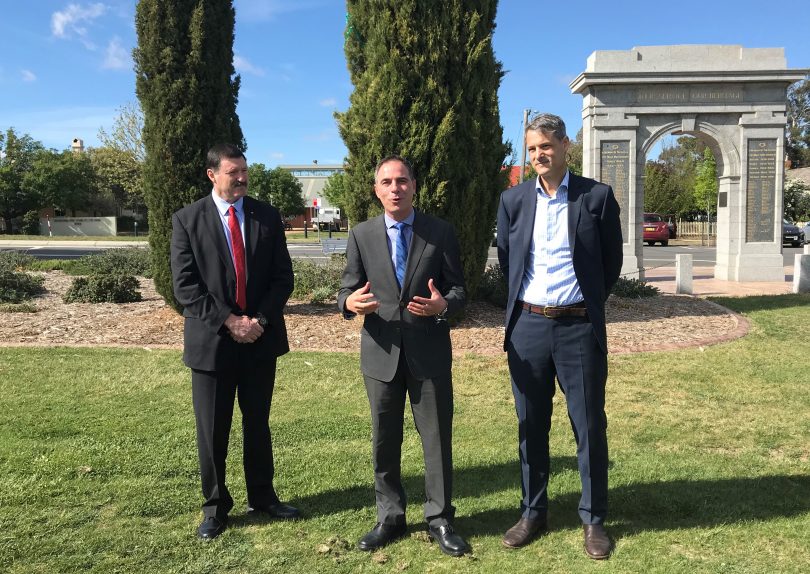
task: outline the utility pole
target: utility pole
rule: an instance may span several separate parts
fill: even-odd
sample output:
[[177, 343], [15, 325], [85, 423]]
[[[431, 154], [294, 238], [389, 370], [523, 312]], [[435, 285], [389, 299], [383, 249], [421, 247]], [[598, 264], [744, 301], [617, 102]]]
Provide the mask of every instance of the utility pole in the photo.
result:
[[526, 127], [528, 123], [528, 116], [531, 110], [527, 108], [523, 110], [523, 117], [521, 139], [521, 156], [519, 178], [519, 183], [522, 183], [524, 181], [524, 177], [526, 157]]

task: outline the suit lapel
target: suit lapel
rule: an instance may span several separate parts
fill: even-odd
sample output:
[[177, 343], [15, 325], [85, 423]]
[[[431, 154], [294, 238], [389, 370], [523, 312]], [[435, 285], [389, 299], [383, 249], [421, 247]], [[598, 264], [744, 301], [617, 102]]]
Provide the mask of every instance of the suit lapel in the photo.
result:
[[401, 292], [401, 296], [407, 291], [413, 275], [429, 239], [430, 232], [430, 228], [427, 224], [427, 219], [416, 211], [413, 226], [413, 230], [411, 242], [408, 252], [408, 259], [406, 263], [405, 277]]
[[520, 238], [520, 252], [525, 254], [524, 267], [520, 271], [522, 276], [526, 265], [530, 256], [531, 242], [533, 235], [537, 205], [537, 194], [536, 183], [531, 180], [525, 184], [525, 188], [522, 196], [520, 214], [525, 219], [522, 225], [519, 226], [523, 234]]
[[226, 270], [229, 278], [235, 281], [235, 272], [232, 259], [225, 235], [221, 218], [213, 199], [209, 196], [204, 204], [205, 208], [204, 213], [205, 223], [214, 239], [217, 254]]
[[576, 231], [581, 213], [581, 199], [582, 195], [581, 190], [575, 175], [571, 174], [569, 178], [568, 197], [568, 237], [572, 260], [574, 255]]
[[[383, 215], [379, 215], [376, 219], [372, 221], [372, 229], [370, 235], [371, 243], [369, 246], [369, 252], [372, 262], [383, 261], [387, 262], [385, 276], [388, 284], [384, 287], [398, 293], [399, 289], [391, 258], [391, 253], [388, 247], [388, 240], [386, 224]], [[372, 285], [372, 291], [376, 287]]]
[[254, 205], [247, 196], [243, 200], [243, 211], [245, 219], [244, 227], [246, 236], [245, 238], [246, 252], [246, 264], [248, 281], [250, 277], [250, 270], [252, 267], [252, 263], [255, 256], [259, 239], [260, 223], [255, 215]]

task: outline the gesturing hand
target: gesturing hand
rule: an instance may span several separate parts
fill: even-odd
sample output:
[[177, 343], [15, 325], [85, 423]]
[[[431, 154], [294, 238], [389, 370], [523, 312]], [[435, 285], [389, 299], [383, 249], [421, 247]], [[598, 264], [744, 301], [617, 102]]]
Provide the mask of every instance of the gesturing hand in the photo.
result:
[[376, 311], [380, 306], [379, 302], [374, 298], [374, 294], [370, 292], [371, 286], [369, 281], [364, 286], [354, 292], [346, 298], [345, 306], [347, 310], [358, 315], [365, 315]]
[[430, 298], [414, 296], [411, 302], [408, 303], [407, 308], [412, 314], [426, 317], [439, 314], [447, 308], [447, 302], [441, 294], [435, 287], [433, 279], [431, 277], [428, 281], [428, 288], [430, 292]]

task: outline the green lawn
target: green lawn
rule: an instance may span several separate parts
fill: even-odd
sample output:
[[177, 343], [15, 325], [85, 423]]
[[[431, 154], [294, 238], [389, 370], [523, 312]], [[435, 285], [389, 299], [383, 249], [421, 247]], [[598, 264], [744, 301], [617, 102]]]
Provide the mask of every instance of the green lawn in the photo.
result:
[[190, 572], [561, 572], [810, 572], [810, 379], [808, 375], [810, 296], [780, 296], [719, 301], [746, 314], [752, 320], [752, 332], [742, 340], [699, 350], [612, 357], [608, 396], [609, 433], [611, 449], [611, 516], [607, 527], [618, 543], [612, 558], [599, 564], [584, 556], [576, 510], [579, 486], [572, 436], [559, 392], [552, 433], [551, 532], [521, 551], [502, 549], [500, 536], [518, 517], [519, 489], [515, 418], [504, 358], [465, 357], [455, 363], [455, 478], [456, 526], [474, 545], [473, 558], [447, 558], [423, 536], [421, 450], [410, 421], [403, 450], [405, 482], [412, 504], [408, 513], [412, 535], [374, 557], [354, 549], [354, 543], [373, 524], [375, 515], [370, 458], [368, 408], [355, 354], [292, 353], [280, 361], [272, 414], [280, 495], [302, 509], [306, 518], [293, 523], [263, 522], [245, 517], [240, 433], [233, 432], [229, 474], [236, 505], [228, 532], [210, 544], [195, 540], [200, 500], [189, 378], [177, 351], [0, 348], [0, 566], [2, 572]]

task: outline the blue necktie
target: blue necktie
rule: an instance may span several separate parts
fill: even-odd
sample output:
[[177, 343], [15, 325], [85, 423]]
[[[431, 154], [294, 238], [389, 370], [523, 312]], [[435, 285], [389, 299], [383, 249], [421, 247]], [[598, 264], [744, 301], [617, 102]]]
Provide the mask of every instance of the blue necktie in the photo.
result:
[[396, 265], [395, 269], [396, 275], [400, 289], [403, 287], [408, 253], [408, 246], [405, 234], [405, 229], [408, 224], [403, 222], [399, 222], [393, 226], [399, 231], [397, 237], [396, 260]]

